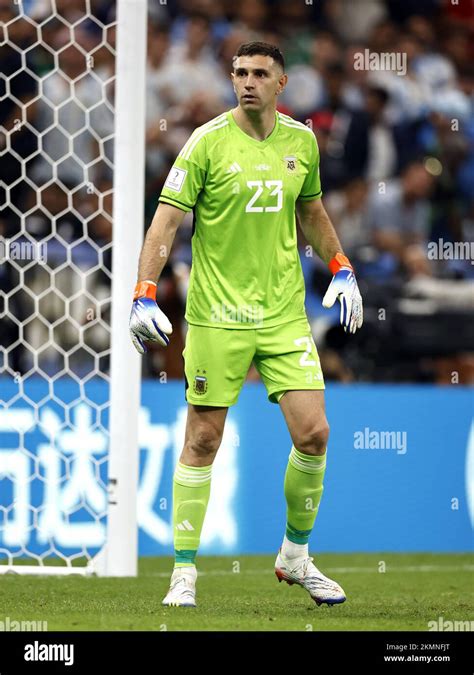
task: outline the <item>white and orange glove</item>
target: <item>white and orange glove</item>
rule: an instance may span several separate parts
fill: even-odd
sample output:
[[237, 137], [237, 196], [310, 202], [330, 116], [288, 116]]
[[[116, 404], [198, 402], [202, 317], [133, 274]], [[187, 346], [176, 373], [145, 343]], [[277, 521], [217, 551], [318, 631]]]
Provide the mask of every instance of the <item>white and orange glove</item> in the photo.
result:
[[363, 308], [361, 295], [358, 287], [353, 268], [347, 257], [341, 253], [337, 253], [332, 259], [328, 265], [333, 277], [324, 297], [322, 303], [325, 308], [329, 308], [333, 306], [336, 299], [339, 299], [341, 305], [340, 316], [340, 322], [346, 332], [355, 333], [357, 329], [361, 327], [363, 323]]
[[144, 354], [147, 350], [145, 343], [149, 341], [158, 343], [164, 346], [168, 346], [169, 340], [168, 335], [172, 333], [172, 326], [169, 320], [166, 316], [159, 308], [156, 302], [156, 298], [157, 284], [151, 281], [143, 281], [138, 283], [135, 288], [132, 307], [129, 324], [131, 339], [135, 347], [140, 354]]

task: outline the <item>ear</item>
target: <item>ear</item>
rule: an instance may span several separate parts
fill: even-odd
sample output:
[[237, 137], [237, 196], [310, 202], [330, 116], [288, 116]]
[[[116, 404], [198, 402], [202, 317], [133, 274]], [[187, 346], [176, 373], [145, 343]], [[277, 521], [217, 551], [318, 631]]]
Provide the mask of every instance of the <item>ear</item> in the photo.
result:
[[276, 94], [281, 94], [283, 90], [286, 85], [288, 80], [288, 76], [285, 74], [283, 74], [279, 82], [279, 86], [276, 92]]

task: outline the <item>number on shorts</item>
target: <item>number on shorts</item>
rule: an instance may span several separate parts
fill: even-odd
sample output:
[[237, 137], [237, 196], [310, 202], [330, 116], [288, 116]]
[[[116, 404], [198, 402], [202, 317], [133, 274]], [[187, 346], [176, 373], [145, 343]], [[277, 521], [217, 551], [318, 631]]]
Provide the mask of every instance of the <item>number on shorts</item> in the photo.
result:
[[304, 346], [305, 350], [302, 355], [299, 361], [300, 366], [306, 367], [311, 366], [315, 366], [316, 362], [311, 358], [312, 344], [310, 337], [306, 336], [295, 339], [294, 342], [297, 346]]

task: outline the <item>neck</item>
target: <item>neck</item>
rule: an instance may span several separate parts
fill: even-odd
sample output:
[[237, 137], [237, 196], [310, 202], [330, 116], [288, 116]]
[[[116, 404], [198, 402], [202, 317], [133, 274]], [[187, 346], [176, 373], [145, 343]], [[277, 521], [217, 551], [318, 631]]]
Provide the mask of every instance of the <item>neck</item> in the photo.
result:
[[265, 140], [272, 132], [275, 125], [275, 108], [270, 107], [262, 111], [249, 112], [245, 111], [239, 105], [230, 111], [239, 127], [246, 133], [253, 138], [260, 141]]

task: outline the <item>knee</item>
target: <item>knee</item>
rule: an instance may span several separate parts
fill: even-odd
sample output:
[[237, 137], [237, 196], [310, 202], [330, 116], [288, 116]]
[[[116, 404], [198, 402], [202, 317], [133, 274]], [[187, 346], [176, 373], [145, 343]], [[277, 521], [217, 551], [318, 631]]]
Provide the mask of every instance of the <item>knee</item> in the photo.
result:
[[194, 430], [188, 441], [188, 448], [194, 455], [200, 458], [204, 458], [215, 455], [220, 445], [221, 439], [221, 434], [216, 429], [209, 425], [203, 425]]
[[324, 421], [307, 428], [306, 430], [302, 430], [293, 441], [296, 448], [301, 452], [312, 455], [321, 455], [325, 454], [329, 435], [329, 426], [326, 419]]

